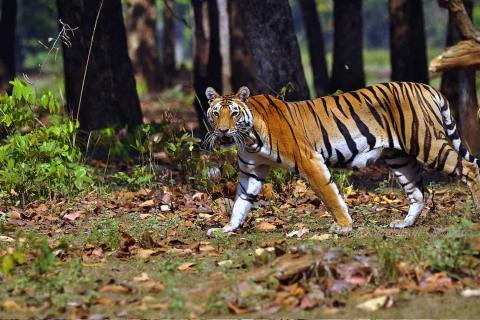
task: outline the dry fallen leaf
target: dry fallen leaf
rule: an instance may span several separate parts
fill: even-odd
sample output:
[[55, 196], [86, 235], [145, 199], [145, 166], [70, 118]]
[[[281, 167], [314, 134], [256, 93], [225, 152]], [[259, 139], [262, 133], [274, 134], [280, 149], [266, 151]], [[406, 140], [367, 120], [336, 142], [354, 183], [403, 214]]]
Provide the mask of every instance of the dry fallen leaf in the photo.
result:
[[164, 212], [169, 211], [171, 211], [171, 209], [169, 205], [161, 205], [160, 207], [160, 211]]
[[233, 311], [236, 315], [239, 315], [247, 313], [253, 311], [249, 308], [246, 308], [240, 307], [231, 302], [229, 302], [228, 305], [229, 309]]
[[12, 238], [7, 236], [1, 235], [0, 236], [0, 241], [3, 242], [8, 242], [10, 243], [16, 241]]
[[305, 234], [309, 232], [309, 229], [307, 228], [302, 228], [291, 232], [286, 235], [287, 237], [291, 237], [302, 238]]
[[393, 303], [393, 301], [391, 297], [387, 296], [382, 296], [374, 298], [373, 298], [366, 301], [357, 305], [356, 307], [364, 311], [371, 312], [372, 312], [384, 307], [390, 307]]
[[77, 218], [81, 217], [84, 212], [85, 211], [76, 211], [69, 213], [63, 216], [63, 220], [64, 219], [68, 220], [72, 222], [76, 220]]
[[325, 234], [315, 235], [309, 238], [312, 240], [323, 241], [330, 239], [332, 236], [332, 234], [326, 233]]
[[218, 265], [223, 267], [227, 267], [227, 268], [232, 266], [233, 264], [233, 260], [222, 260], [224, 261], [220, 261], [219, 260]]
[[262, 192], [261, 193], [261, 197], [267, 200], [270, 200], [274, 198], [275, 196], [274, 187], [273, 189], [273, 184], [269, 183], [265, 183], [263, 186]]
[[149, 275], [147, 273], [143, 272], [140, 276], [135, 277], [132, 279], [136, 282], [144, 282], [150, 280]]
[[461, 295], [464, 297], [480, 297], [480, 288], [476, 288], [478, 289], [466, 289], [461, 292]]
[[102, 287], [99, 291], [99, 292], [106, 293], [128, 293], [132, 291], [133, 290], [129, 287], [125, 285], [119, 284], [110, 284]]
[[255, 229], [257, 229], [258, 231], [269, 232], [267, 231], [272, 231], [276, 229], [276, 226], [270, 223], [265, 221], [261, 221], [261, 222], [255, 225]]
[[156, 204], [155, 203], [153, 199], [148, 199], [150, 200], [147, 200], [139, 204], [139, 206], [143, 208], [148, 207], [152, 207]]
[[177, 270], [181, 271], [182, 272], [192, 271], [194, 269], [191, 267], [195, 266], [196, 263], [192, 262], [184, 262], [186, 263], [182, 263], [179, 267], [178, 265]]
[[165, 288], [164, 284], [158, 281], [150, 280], [147, 281], [142, 283], [142, 286], [146, 288], [149, 292], [154, 293], [158, 293], [162, 292]]
[[113, 304], [113, 300], [105, 296], [101, 296], [97, 298], [96, 301], [97, 304], [104, 305], [106, 306], [111, 305]]
[[143, 259], [147, 259], [154, 254], [158, 252], [157, 251], [152, 249], [138, 249], [136, 252], [139, 257]]
[[17, 310], [21, 309], [21, 307], [13, 300], [6, 300], [3, 305], [3, 308], [8, 311]]
[[20, 220], [21, 219], [21, 215], [19, 211], [15, 210], [12, 210], [8, 212], [7, 215], [9, 218], [14, 219]]

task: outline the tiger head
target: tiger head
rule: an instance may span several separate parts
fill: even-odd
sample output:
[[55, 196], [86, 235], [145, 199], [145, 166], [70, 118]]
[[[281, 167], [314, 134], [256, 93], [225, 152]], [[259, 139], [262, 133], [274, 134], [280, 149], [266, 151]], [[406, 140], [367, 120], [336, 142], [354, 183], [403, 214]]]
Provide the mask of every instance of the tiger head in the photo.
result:
[[206, 138], [204, 142], [205, 146], [211, 149], [217, 140], [221, 146], [228, 146], [236, 143], [240, 147], [245, 146], [245, 140], [248, 139], [249, 133], [253, 126], [253, 116], [247, 104], [250, 93], [248, 87], [242, 86], [235, 95], [220, 96], [212, 87], [208, 87], [205, 92], [209, 105], [207, 112], [207, 119], [214, 130]]

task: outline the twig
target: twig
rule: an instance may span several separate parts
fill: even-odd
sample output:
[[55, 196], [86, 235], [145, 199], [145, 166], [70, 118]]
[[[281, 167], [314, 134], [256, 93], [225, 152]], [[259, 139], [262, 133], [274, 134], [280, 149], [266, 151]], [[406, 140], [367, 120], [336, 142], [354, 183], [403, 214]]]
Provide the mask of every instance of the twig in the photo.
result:
[[78, 105], [77, 107], [77, 111], [76, 115], [75, 120], [78, 121], [81, 104], [84, 88], [87, 73], [88, 69], [91, 52], [95, 35], [97, 25], [101, 10], [103, 6], [103, 0], [102, 0], [99, 7], [96, 17], [91, 39], [88, 53], [84, 72], [82, 82], [81, 88]]
[[184, 25], [190, 29], [192, 29], [191, 25], [190, 25], [186, 19], [177, 15], [173, 9], [167, 2], [168, 1], [164, 0], [164, 5], [167, 9], [174, 17], [176, 19], [183, 23]]

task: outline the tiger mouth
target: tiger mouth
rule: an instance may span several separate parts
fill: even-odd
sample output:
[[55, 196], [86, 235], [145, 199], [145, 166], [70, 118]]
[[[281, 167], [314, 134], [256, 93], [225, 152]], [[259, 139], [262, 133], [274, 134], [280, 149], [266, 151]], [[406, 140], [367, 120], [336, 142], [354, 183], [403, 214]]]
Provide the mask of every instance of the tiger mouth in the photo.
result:
[[223, 146], [226, 146], [233, 145], [235, 142], [233, 138], [234, 137], [223, 136], [218, 139], [219, 144]]

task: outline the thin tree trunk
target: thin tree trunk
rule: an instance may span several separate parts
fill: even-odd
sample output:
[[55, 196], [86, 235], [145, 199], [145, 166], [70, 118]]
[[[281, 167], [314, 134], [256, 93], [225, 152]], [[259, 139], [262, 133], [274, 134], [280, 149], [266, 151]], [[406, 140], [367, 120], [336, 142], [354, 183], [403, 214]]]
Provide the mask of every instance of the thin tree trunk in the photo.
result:
[[159, 61], [156, 37], [156, 11], [155, 0], [127, 0], [127, 27], [129, 56], [130, 56], [137, 80], [145, 83], [149, 92], [159, 92], [162, 86], [161, 71]]
[[[476, 77], [476, 72], [471, 69], [445, 71], [442, 76], [441, 91], [448, 99], [456, 121], [462, 140], [469, 148], [472, 153], [476, 155], [480, 154], [480, 141], [479, 137], [480, 129], [480, 123], [477, 116], [478, 107], [475, 81]], [[446, 46], [452, 46], [462, 39], [453, 20], [452, 14], [449, 14], [449, 20]], [[464, 0], [464, 4], [471, 19], [474, 5], [472, 1]]]
[[10, 90], [9, 81], [13, 80], [15, 73], [15, 33], [17, 9], [17, 0], [3, 0], [1, 11], [0, 24], [0, 39], [1, 43], [0, 48], [0, 94]]
[[318, 14], [315, 0], [299, 0], [300, 8], [302, 13], [308, 44], [309, 53], [312, 70], [315, 89], [317, 96], [324, 96], [331, 93], [330, 80], [328, 74], [324, 45], [323, 34]]
[[193, 15], [194, 25], [193, 29], [194, 75], [194, 87], [196, 95], [194, 104], [196, 109], [199, 120], [199, 135], [203, 135], [206, 131], [206, 122], [205, 113], [208, 108], [208, 102], [205, 96], [205, 91], [207, 87], [211, 86], [220, 92], [222, 91], [222, 67], [219, 44], [219, 29], [218, 12], [216, 0], [191, 0], [193, 11]]
[[365, 78], [363, 61], [362, 20], [362, 0], [334, 0], [334, 50], [332, 74], [332, 89], [346, 91], [354, 90], [365, 86]]
[[231, 27], [230, 30], [230, 43], [231, 65], [231, 72], [232, 76], [231, 81], [231, 85], [234, 91], [238, 90], [242, 86], [246, 86], [253, 92], [257, 92], [257, 83], [255, 77], [255, 68], [251, 53], [250, 44], [247, 38], [244, 22], [244, 5], [243, 0], [228, 0], [229, 23]]
[[[223, 62], [220, 50], [220, 31], [219, 12], [217, 2], [217, 0], [207, 0], [208, 4], [208, 10], [209, 32], [210, 30], [209, 39], [209, 51], [207, 71], [209, 79], [209, 84], [206, 86], [211, 86], [215, 88], [219, 92], [223, 92], [222, 81], [222, 66]], [[202, 93], [204, 94], [205, 89]]]
[[232, 92], [231, 83], [231, 71], [230, 48], [230, 35], [229, 20], [227, 4], [228, 0], [217, 0], [217, 3], [219, 15], [219, 27], [220, 47], [220, 51], [222, 59], [222, 83], [223, 93], [228, 94]]
[[286, 91], [285, 100], [300, 100], [309, 98], [309, 92], [300, 58], [300, 52], [293, 26], [293, 20], [290, 6], [287, 0], [244, 0], [245, 11], [244, 20], [252, 54], [255, 65], [256, 75], [258, 82], [258, 90], [263, 93], [274, 93], [278, 94], [284, 88], [292, 88]]
[[175, 7], [174, 0], [164, 0], [164, 4], [163, 17], [164, 21], [163, 44], [163, 62], [164, 72], [166, 76], [165, 82], [169, 86], [173, 85], [173, 80], [175, 79], [176, 73], [175, 48], [175, 18], [174, 13]]
[[[142, 116], [138, 97], [136, 91], [133, 69], [128, 56], [125, 29], [123, 21], [121, 4], [120, 0], [105, 0], [101, 10], [95, 32], [85, 80], [83, 78], [89, 52], [90, 43], [95, 26], [96, 15], [101, 4], [101, 0], [57, 0], [60, 19], [72, 27], [79, 27], [71, 39], [71, 47], [63, 46], [65, 80], [67, 100], [67, 107], [75, 119], [79, 115], [81, 129], [88, 131], [115, 125], [121, 127], [126, 126], [132, 130], [142, 122]], [[82, 89], [81, 104], [79, 102]]]
[[426, 47], [426, 40], [424, 28], [423, 7], [421, 0], [389, 0], [390, 29], [391, 75], [391, 79], [395, 81], [407, 81], [420, 82], [428, 84], [428, 71]]

